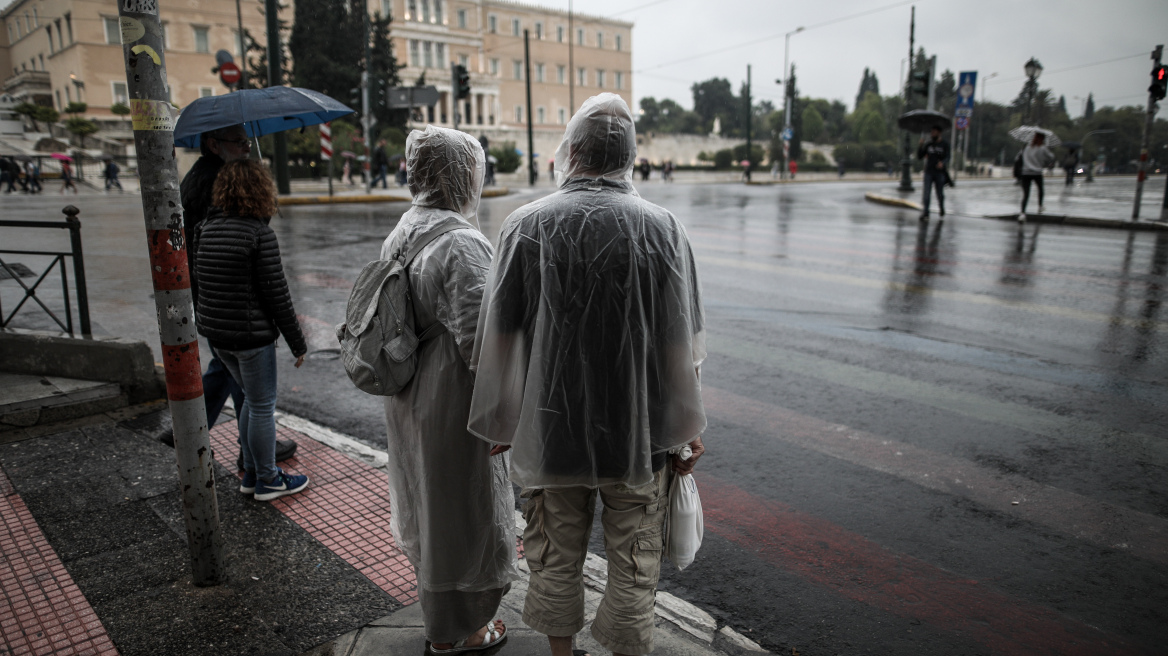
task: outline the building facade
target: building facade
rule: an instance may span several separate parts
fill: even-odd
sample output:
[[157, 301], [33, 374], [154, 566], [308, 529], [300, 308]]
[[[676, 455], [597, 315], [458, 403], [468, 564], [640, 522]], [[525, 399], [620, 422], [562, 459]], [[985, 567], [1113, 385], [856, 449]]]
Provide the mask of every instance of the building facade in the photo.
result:
[[[112, 104], [128, 102], [116, 1], [103, 0], [15, 0], [0, 13], [0, 78], [4, 79], [3, 91], [22, 101], [33, 102], [63, 110], [70, 102], [87, 102], [89, 116], [109, 116]], [[239, 59], [240, 53], [235, 0], [191, 0], [183, 2], [160, 2], [172, 103], [182, 106], [199, 97], [228, 92], [211, 69], [216, 66], [215, 53], [223, 48]], [[260, 41], [265, 31], [262, 0], [242, 0], [243, 28]]]

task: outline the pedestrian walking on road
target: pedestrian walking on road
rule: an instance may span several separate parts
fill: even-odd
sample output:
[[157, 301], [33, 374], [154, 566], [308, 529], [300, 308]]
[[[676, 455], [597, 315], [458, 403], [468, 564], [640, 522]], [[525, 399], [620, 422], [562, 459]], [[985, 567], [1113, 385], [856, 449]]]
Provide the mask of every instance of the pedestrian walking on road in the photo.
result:
[[389, 452], [388, 471], [393, 534], [414, 567], [429, 653], [442, 654], [498, 647], [507, 637], [507, 628], [494, 618], [504, 594], [519, 576], [516, 563], [514, 532], [514, 495], [507, 477], [507, 456], [491, 456], [491, 446], [475, 438], [467, 429], [474, 375], [469, 366], [474, 349], [483, 288], [492, 257], [490, 241], [478, 230], [477, 213], [486, 167], [481, 144], [463, 132], [430, 126], [424, 131], [412, 131], [407, 139], [405, 154], [413, 203], [382, 246], [381, 260], [401, 259], [408, 267], [409, 292], [419, 334], [436, 333], [419, 347], [415, 374], [402, 390], [384, 400]]
[[[197, 255], [197, 230], [212, 207], [213, 185], [223, 165], [228, 162], [247, 158], [251, 151], [251, 144], [242, 125], [236, 125], [204, 133], [200, 137], [200, 156], [180, 183], [180, 196], [184, 214], [184, 231], [186, 236], [190, 271], [195, 270]], [[236, 383], [212, 345], [210, 361], [202, 378], [208, 425], [214, 427], [228, 398], [232, 399], [237, 416], [246, 399], [243, 388]], [[293, 456], [298, 446], [293, 440], [277, 440], [276, 461], [282, 461]], [[192, 279], [191, 293], [197, 308], [199, 293], [198, 279]], [[236, 461], [238, 470], [244, 470], [242, 442]], [[162, 438], [163, 442], [173, 447], [173, 433], [167, 433]]]
[[[794, 180], [796, 176], [798, 169], [798, 165], [795, 159], [790, 159], [788, 165], [788, 169], [791, 179]], [[842, 163], [841, 165], [841, 171], [842, 169]], [[842, 172], [841, 175], [842, 178]]]
[[930, 138], [927, 142], [922, 138], [918, 144], [917, 157], [924, 160], [924, 174], [921, 221], [928, 221], [930, 212], [931, 194], [935, 186], [940, 217], [945, 217], [944, 188], [949, 179], [947, 168], [950, 155], [950, 144], [942, 138], [943, 129], [938, 126], [933, 126], [930, 131]]
[[72, 171], [69, 161], [61, 160], [61, 178], [63, 182], [60, 193], [63, 195], [67, 189], [72, 189], [75, 195], [78, 193], [78, 189], [74, 183], [72, 177]]
[[1046, 135], [1042, 132], [1035, 131], [1030, 144], [1025, 147], [1017, 156], [1016, 161], [1020, 166], [1020, 174], [1019, 179], [1023, 189], [1023, 194], [1018, 222], [1022, 223], [1026, 221], [1026, 211], [1030, 195], [1031, 184], [1037, 186], [1038, 204], [1038, 213], [1044, 213], [1044, 197], [1043, 174], [1044, 169], [1053, 167], [1056, 162], [1056, 155], [1045, 145]]
[[7, 183], [7, 189], [3, 190], [5, 194], [15, 192], [15, 181], [19, 176], [17, 166], [14, 160], [9, 157], [0, 157], [0, 187]]
[[373, 177], [369, 187], [375, 187], [380, 181], [384, 190], [388, 188], [387, 179], [389, 162], [385, 147], [387, 143], [385, 139], [381, 139], [374, 151], [373, 164]]
[[105, 180], [105, 191], [109, 192], [114, 185], [121, 191], [124, 191], [118, 179], [118, 175], [120, 170], [116, 163], [113, 159], [108, 159], [103, 172]]
[[[570, 121], [554, 159], [562, 183], [557, 192], [515, 211], [504, 222], [484, 294], [473, 368], [477, 368], [469, 429], [511, 456], [511, 476], [525, 499], [524, 555], [531, 572], [522, 621], [549, 638], [552, 656], [572, 656], [572, 638], [585, 624], [582, 574], [598, 495], [603, 501], [602, 523], [608, 560], [607, 587], [591, 627], [592, 636], [616, 654], [646, 654], [654, 649], [654, 602], [664, 544], [663, 533], [671, 471], [689, 472], [702, 451], [700, 435], [707, 426], [700, 396], [699, 369], [706, 352], [701, 300], [693, 255], [684, 227], [670, 212], [640, 198], [632, 183], [636, 146], [633, 118], [625, 102], [613, 93], [588, 98]], [[689, 443], [695, 455], [682, 463], [668, 453]]]
[[408, 175], [407, 162], [405, 157], [402, 157], [399, 161], [398, 169], [396, 175], [396, 181], [399, 187], [403, 187], [407, 185], [408, 181]]
[[245, 391], [245, 400], [237, 412], [244, 473], [239, 492], [253, 495], [257, 501], [268, 501], [304, 490], [310, 482], [306, 476], [286, 473], [276, 465], [276, 431], [274, 414], [277, 397], [277, 339], [282, 335], [292, 351], [297, 369], [303, 364], [307, 349], [284, 274], [276, 235], [268, 224], [277, 207], [275, 185], [264, 163], [251, 159], [237, 159], [223, 164], [212, 190], [212, 208], [197, 228], [195, 274], [199, 289], [196, 311], [198, 332], [205, 337], [236, 383]]
[[651, 173], [651, 165], [647, 159], [642, 159], [640, 166], [641, 179], [644, 183], [649, 180]]
[[1067, 155], [1063, 158], [1062, 166], [1066, 174], [1065, 185], [1072, 185], [1080, 162], [1077, 148], [1069, 148]]
[[29, 192], [34, 194], [43, 192], [43, 187], [40, 180], [40, 164], [31, 160], [24, 163], [25, 176], [27, 180]]

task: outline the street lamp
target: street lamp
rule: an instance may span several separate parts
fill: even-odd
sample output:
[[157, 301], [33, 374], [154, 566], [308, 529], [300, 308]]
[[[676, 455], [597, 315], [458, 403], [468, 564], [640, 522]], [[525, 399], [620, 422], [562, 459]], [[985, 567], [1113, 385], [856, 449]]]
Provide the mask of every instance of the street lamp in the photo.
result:
[[1024, 66], [1024, 70], [1028, 79], [1027, 85], [1028, 91], [1028, 96], [1026, 118], [1026, 123], [1030, 123], [1032, 116], [1032, 105], [1037, 89], [1037, 79], [1041, 74], [1043, 67], [1036, 58], [1032, 57]]
[[[805, 27], [801, 26], [794, 30], [785, 34], [785, 46], [784, 65], [783, 70], [787, 80], [784, 93], [784, 132], [790, 130], [791, 123], [790, 112], [792, 102], [790, 95], [792, 90], [791, 77], [791, 72], [789, 69], [789, 41], [791, 36], [805, 30]], [[781, 179], [786, 179], [789, 168], [789, 150], [786, 140], [784, 140], [784, 165], [783, 169], [780, 173]]]

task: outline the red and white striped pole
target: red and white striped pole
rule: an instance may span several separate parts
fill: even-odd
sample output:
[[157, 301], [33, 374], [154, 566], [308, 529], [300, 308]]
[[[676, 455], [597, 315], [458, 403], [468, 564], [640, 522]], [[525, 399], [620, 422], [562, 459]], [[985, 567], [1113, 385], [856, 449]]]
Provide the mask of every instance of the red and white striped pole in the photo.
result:
[[319, 125], [321, 152], [321, 161], [328, 161], [327, 170], [329, 196], [333, 196], [333, 184], [332, 180], [333, 176], [332, 159], [333, 152], [330, 123], [326, 122]]
[[215, 585], [225, 579], [208, 423], [201, 380], [201, 370], [185, 238], [173, 133], [174, 123], [168, 88], [158, 0], [119, 0], [118, 6], [133, 131], [138, 160], [141, 194], [169, 404], [172, 418], [180, 491], [195, 586]]

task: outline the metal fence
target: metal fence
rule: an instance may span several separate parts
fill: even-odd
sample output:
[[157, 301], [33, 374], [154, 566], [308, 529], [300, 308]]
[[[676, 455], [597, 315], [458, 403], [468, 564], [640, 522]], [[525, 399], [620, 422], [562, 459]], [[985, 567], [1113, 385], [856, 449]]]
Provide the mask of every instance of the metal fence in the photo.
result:
[[[65, 258], [72, 258], [78, 320], [80, 333], [85, 336], [92, 335], [80, 229], [79, 209], [71, 205], [62, 210], [66, 217], [65, 221], [0, 220], [0, 228], [68, 229], [70, 233], [71, 251], [56, 251], [0, 249], [0, 267], [23, 289], [23, 295], [10, 312], [6, 313], [0, 304], [0, 328], [8, 327], [17, 313], [31, 300], [43, 310], [63, 331], [75, 336], [72, 306], [70, 302], [69, 283]], [[55, 268], [59, 268], [65, 317], [63, 321], [37, 294], [37, 290], [50, 276]], [[50, 262], [39, 275], [32, 272], [35, 281], [30, 285], [23, 280], [27, 275], [17, 263], [4, 259], [10, 255], [51, 256]]]

